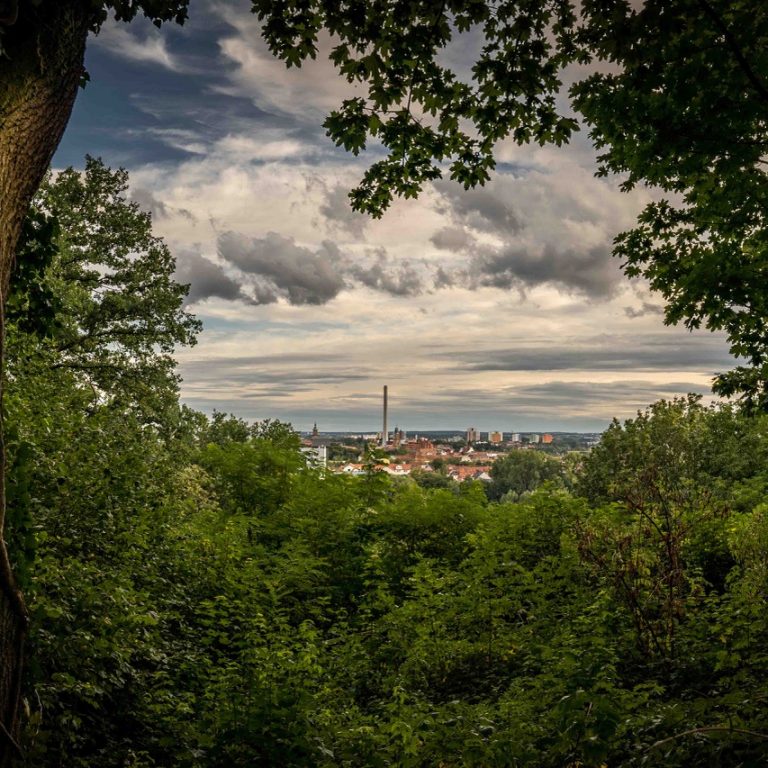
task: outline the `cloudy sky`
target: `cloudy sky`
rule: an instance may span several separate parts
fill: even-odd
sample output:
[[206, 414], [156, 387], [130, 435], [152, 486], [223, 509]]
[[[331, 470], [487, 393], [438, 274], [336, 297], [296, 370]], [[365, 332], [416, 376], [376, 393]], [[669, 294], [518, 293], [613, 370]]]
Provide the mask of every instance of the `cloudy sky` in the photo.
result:
[[[333, 147], [320, 126], [325, 114], [350, 92], [323, 60], [299, 71], [286, 69], [268, 54], [246, 3], [197, 1], [184, 28], [109, 24], [90, 43], [86, 61], [92, 80], [80, 95], [54, 166], [82, 166], [86, 152], [131, 171], [132, 197], [153, 213], [156, 232], [167, 240], [177, 259], [179, 279], [190, 283], [189, 306], [205, 324], [197, 346], [179, 352], [183, 400], [195, 408], [227, 410], [249, 419], [280, 418], [299, 428], [377, 430], [382, 384], [389, 384], [391, 423], [407, 429], [600, 430], [614, 417], [625, 418], [657, 399], [687, 392], [708, 392], [712, 375], [732, 364], [720, 337], [663, 326], [659, 301], [641, 282], [628, 282], [610, 255], [612, 237], [630, 224], [653, 192], [618, 193], [616, 180], [594, 178], [594, 155], [583, 133], [564, 149], [499, 145], [499, 169], [487, 187], [468, 193], [450, 181], [438, 181], [416, 201], [400, 201], [378, 222], [351, 212], [346, 195], [377, 151], [356, 159]], [[446, 54], [460, 69], [468, 62], [472, 41], [464, 39]]]

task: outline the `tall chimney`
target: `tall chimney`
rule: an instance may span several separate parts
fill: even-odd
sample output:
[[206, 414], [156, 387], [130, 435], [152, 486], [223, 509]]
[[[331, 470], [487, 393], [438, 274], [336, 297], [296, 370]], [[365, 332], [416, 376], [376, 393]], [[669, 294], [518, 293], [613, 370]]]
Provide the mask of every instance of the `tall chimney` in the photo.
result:
[[388, 412], [388, 389], [387, 385], [384, 385], [383, 390], [383, 423], [381, 443], [382, 447], [386, 447], [388, 440], [387, 418]]

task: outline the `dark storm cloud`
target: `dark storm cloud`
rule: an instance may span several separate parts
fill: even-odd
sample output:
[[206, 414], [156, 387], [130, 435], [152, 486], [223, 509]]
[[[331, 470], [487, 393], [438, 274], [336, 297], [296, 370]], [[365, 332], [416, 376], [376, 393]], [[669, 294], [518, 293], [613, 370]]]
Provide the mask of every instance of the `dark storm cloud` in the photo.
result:
[[444, 227], [434, 233], [430, 239], [437, 248], [454, 252], [462, 251], [471, 247], [475, 241], [473, 237], [462, 227]]
[[465, 190], [458, 184], [444, 180], [434, 182], [434, 187], [443, 197], [454, 220], [459, 224], [468, 226], [475, 230], [509, 237], [518, 234], [523, 226], [511, 204], [500, 196], [494, 189], [480, 188], [472, 190]]
[[266, 295], [285, 298], [292, 305], [317, 305], [326, 303], [337, 296], [346, 285], [338, 266], [339, 252], [335, 244], [326, 241], [316, 251], [297, 245], [293, 239], [271, 232], [262, 238], [249, 238], [233, 232], [220, 234], [217, 243], [219, 256], [246, 274], [256, 278], [256, 289]]
[[347, 363], [338, 355], [320, 354], [288, 354], [280, 355], [215, 358], [215, 365], [210, 359], [183, 362], [179, 367], [183, 375], [193, 377], [196, 382], [210, 382], [214, 384], [228, 384], [239, 387], [254, 385], [276, 385], [303, 391], [317, 384], [335, 384], [366, 379], [371, 374], [367, 368]]
[[611, 404], [622, 404], [626, 407], [641, 408], [660, 399], [692, 393], [701, 392], [701, 385], [687, 382], [672, 382], [660, 384], [644, 381], [594, 382], [571, 382], [555, 381], [518, 387], [510, 390], [508, 396], [518, 406], [549, 408], [556, 407], [567, 409], [589, 407], [594, 405]]
[[422, 282], [418, 274], [413, 267], [406, 263], [392, 269], [388, 263], [388, 258], [384, 249], [378, 249], [376, 253], [376, 260], [372, 265], [365, 267], [358, 265], [352, 265], [349, 269], [350, 276], [369, 288], [396, 296], [402, 297], [419, 295], [423, 289]]
[[[294, 305], [320, 305], [331, 301], [344, 289], [356, 284], [396, 297], [413, 297], [424, 293], [423, 280], [416, 268], [407, 262], [391, 262], [384, 248], [368, 252], [362, 263], [354, 262], [331, 241], [324, 241], [319, 247], [310, 248], [297, 244], [294, 240], [272, 232], [261, 238], [252, 238], [233, 232], [226, 232], [217, 237], [218, 255], [240, 278], [231, 277], [215, 264], [199, 257], [187, 266], [183, 276], [186, 281], [193, 283], [192, 293], [196, 296], [214, 295], [233, 299], [246, 297], [251, 304], [268, 304], [283, 299]], [[435, 283], [445, 286], [452, 278], [439, 269]], [[203, 282], [199, 288], [195, 283], [199, 280]]]
[[462, 368], [477, 371], [542, 371], [565, 370], [617, 371], [636, 370], [683, 370], [713, 372], [732, 367], [736, 361], [728, 354], [723, 338], [714, 335], [688, 336], [684, 341], [661, 335], [652, 335], [643, 337], [603, 336], [580, 342], [576, 345], [566, 345], [562, 343], [542, 344], [532, 347], [465, 352], [452, 354], [450, 359], [463, 361]]
[[323, 201], [320, 206], [320, 212], [330, 223], [354, 236], [359, 239], [363, 238], [364, 231], [369, 221], [368, 217], [353, 210], [351, 206], [348, 194], [348, 188], [341, 185], [337, 185], [332, 188], [324, 190]]
[[433, 279], [433, 285], [435, 289], [448, 288], [452, 287], [455, 283], [455, 278], [441, 266], [438, 266]]
[[651, 314], [662, 315], [664, 312], [664, 307], [644, 300], [639, 308], [625, 307], [624, 312], [630, 318], [634, 319]]
[[175, 276], [178, 281], [190, 285], [187, 301], [188, 305], [212, 297], [216, 297], [232, 301], [241, 300], [247, 303], [254, 303], [253, 299], [244, 293], [240, 285], [233, 279], [225, 273], [222, 267], [195, 253], [185, 253], [178, 257]]
[[504, 289], [533, 287], [546, 284], [556, 285], [568, 291], [576, 291], [594, 298], [609, 297], [615, 290], [621, 278], [619, 265], [612, 259], [608, 245], [582, 250], [568, 248], [560, 249], [548, 243], [539, 254], [518, 248], [482, 249], [472, 257], [469, 276], [480, 285]]
[[[432, 235], [431, 242], [439, 249], [468, 255], [468, 268], [451, 275], [453, 282], [469, 289], [488, 287], [523, 290], [543, 285], [550, 285], [566, 292], [579, 293], [594, 299], [607, 299], [614, 295], [622, 279], [620, 267], [611, 256], [610, 222], [606, 224], [605, 242], [594, 245], [577, 245], [568, 231], [560, 225], [563, 220], [588, 222], [595, 227], [601, 223], [594, 212], [585, 208], [582, 202], [564, 193], [552, 197], [550, 189], [531, 182], [530, 186], [511, 177], [498, 175], [487, 188], [466, 191], [454, 182], [441, 180], [433, 184], [441, 199], [438, 210], [450, 217], [452, 225], [441, 228]], [[551, 218], [553, 227], [544, 228], [539, 216], [534, 216], [535, 221], [526, 221], [533, 204], [524, 194], [531, 195]], [[512, 198], [520, 197], [520, 210], [512, 204]], [[494, 238], [497, 243], [488, 242], [488, 236]]]

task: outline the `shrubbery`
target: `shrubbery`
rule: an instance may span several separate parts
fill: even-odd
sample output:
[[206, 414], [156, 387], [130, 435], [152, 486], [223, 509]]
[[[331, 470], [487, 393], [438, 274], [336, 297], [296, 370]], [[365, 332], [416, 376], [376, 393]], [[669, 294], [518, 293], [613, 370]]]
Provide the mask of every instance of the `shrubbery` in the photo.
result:
[[[762, 421], [682, 401], [658, 404], [632, 422], [614, 425], [583, 466], [578, 494], [548, 484], [517, 502], [488, 503], [480, 485], [464, 484], [459, 493], [376, 477], [378, 491], [372, 504], [369, 478], [336, 477], [303, 468], [296, 446], [256, 436], [216, 443], [202, 422], [179, 443], [161, 441], [156, 430], [131, 429], [123, 417], [81, 414], [79, 450], [55, 455], [38, 442], [47, 459], [35, 469], [35, 488], [52, 490], [35, 514], [37, 546], [28, 587], [34, 616], [33, 661], [27, 687], [29, 765], [136, 766], [445, 766], [758, 765], [766, 751], [768, 676], [768, 518], [763, 504], [746, 505], [744, 488], [763, 488], [766, 478], [758, 461], [746, 461], [728, 477], [721, 466], [736, 445], [722, 437], [732, 432], [755, 457], [765, 450]], [[119, 471], [107, 473], [93, 465], [100, 450]], [[104, 443], [103, 434], [120, 434], [120, 440]]]

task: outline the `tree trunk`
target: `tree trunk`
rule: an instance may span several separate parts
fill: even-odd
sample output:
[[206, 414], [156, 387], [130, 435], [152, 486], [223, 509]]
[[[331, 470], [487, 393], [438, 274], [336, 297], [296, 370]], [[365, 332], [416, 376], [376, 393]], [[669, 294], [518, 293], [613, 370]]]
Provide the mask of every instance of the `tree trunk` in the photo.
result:
[[28, 620], [24, 601], [13, 574], [12, 556], [5, 545], [8, 533], [5, 511], [5, 448], [2, 434], [2, 353], [4, 333], [4, 306], [22, 223], [34, 194], [47, 169], [67, 123], [82, 75], [85, 46], [93, 5], [87, 0], [45, 0], [36, 7], [27, 0], [18, 0], [18, 17], [15, 2], [4, 3], [11, 8], [0, 21], [0, 44], [4, 52], [0, 56], [0, 768], [7, 768], [19, 753], [19, 716], [25, 640]]

